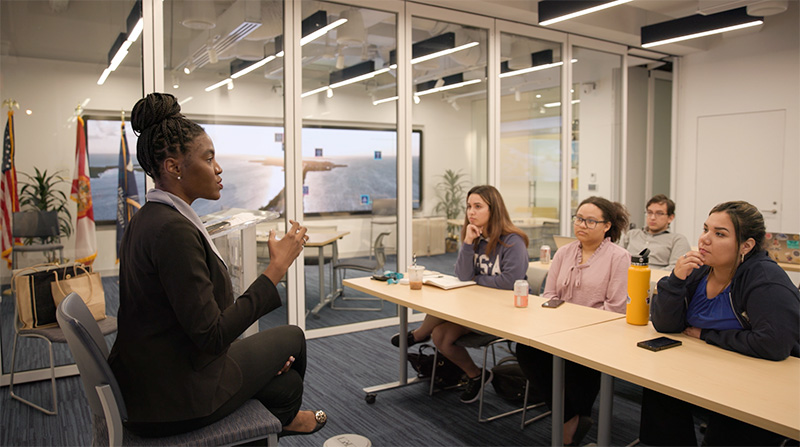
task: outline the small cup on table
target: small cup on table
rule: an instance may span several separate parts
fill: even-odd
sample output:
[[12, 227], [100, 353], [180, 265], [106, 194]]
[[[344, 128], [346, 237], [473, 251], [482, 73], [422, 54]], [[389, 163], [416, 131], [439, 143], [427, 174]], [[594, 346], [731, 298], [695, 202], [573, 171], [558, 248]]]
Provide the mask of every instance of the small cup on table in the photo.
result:
[[423, 274], [425, 270], [425, 266], [416, 265], [412, 265], [408, 267], [409, 286], [411, 290], [418, 290], [422, 289], [423, 279]]

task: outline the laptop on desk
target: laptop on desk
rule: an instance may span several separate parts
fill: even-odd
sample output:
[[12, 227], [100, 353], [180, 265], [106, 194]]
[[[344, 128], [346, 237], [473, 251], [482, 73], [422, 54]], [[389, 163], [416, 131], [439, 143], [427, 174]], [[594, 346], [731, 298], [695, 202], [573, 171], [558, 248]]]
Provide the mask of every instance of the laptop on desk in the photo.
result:
[[766, 232], [765, 239], [766, 249], [770, 257], [778, 262], [794, 264], [800, 264], [800, 234], [784, 233], [776, 233]]

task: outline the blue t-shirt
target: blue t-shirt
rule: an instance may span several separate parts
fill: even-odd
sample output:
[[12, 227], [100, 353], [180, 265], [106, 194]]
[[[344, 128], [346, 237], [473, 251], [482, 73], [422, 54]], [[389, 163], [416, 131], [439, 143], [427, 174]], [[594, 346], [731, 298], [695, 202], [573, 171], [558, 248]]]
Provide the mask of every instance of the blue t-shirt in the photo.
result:
[[690, 325], [702, 329], [726, 330], [733, 329], [741, 330], [743, 328], [736, 317], [731, 305], [730, 294], [730, 284], [721, 292], [715, 297], [708, 299], [706, 289], [709, 276], [705, 276], [700, 282], [690, 303], [687, 313], [687, 320]]

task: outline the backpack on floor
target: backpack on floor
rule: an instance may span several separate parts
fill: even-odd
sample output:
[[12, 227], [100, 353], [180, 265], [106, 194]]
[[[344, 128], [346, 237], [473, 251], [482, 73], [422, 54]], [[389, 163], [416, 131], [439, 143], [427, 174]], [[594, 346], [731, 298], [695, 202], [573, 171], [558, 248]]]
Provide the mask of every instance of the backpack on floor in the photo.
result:
[[[463, 372], [459, 367], [439, 352], [437, 359], [435, 386], [442, 388], [447, 388], [453, 386], [458, 385], [462, 378]], [[433, 352], [434, 347], [428, 344], [423, 344], [418, 347], [418, 352], [408, 352], [408, 360], [414, 370], [416, 371], [419, 378], [423, 378], [430, 377], [432, 372], [434, 355], [425, 353], [426, 350]]]
[[[492, 384], [497, 394], [504, 399], [510, 402], [522, 404], [525, 392], [525, 388], [527, 379], [515, 357], [507, 357], [500, 360], [497, 365], [492, 368], [493, 377]], [[536, 403], [542, 400], [536, 398], [534, 394], [533, 386], [529, 386], [528, 403]]]

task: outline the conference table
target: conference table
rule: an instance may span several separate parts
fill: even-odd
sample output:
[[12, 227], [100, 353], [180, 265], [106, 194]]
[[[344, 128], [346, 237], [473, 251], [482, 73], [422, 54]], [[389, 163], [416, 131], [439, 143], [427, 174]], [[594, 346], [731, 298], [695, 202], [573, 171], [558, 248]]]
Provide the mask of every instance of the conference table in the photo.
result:
[[[528, 308], [516, 308], [513, 304], [513, 291], [496, 289], [474, 285], [450, 290], [444, 290], [427, 284], [420, 290], [412, 290], [406, 285], [394, 285], [364, 277], [344, 280], [343, 284], [354, 289], [389, 301], [399, 305], [400, 333], [405, 334], [408, 330], [406, 307], [445, 319], [458, 324], [524, 344], [530, 345], [543, 336], [624, 318], [624, 315], [568, 303], [554, 309], [540, 307], [545, 299], [534, 295], [530, 295]], [[364, 388], [368, 397], [376, 393], [416, 383], [421, 380], [407, 378], [407, 339], [400, 336], [399, 363], [399, 379], [395, 382]], [[560, 445], [563, 431], [563, 417], [553, 416], [553, 445]], [[563, 413], [562, 398], [554, 399], [553, 414]], [[554, 390], [558, 389], [563, 379], [563, 374], [554, 376]]]
[[[562, 359], [573, 361], [602, 372], [607, 377], [613, 376], [794, 439], [800, 439], [800, 358], [793, 357], [777, 362], [750, 357], [707, 344], [705, 341], [682, 334], [659, 334], [651, 324], [644, 326], [630, 325], [623, 319], [544, 336], [532, 341], [532, 346], [547, 351]], [[639, 348], [637, 342], [663, 336], [682, 341], [682, 346], [655, 352]], [[601, 391], [601, 412], [598, 427], [598, 445], [608, 445], [600, 440], [602, 431], [610, 432], [610, 411], [603, 415], [603, 393], [612, 394], [610, 388]], [[611, 381], [606, 379], [604, 386], [610, 385]]]
[[[637, 342], [663, 335], [656, 332], [651, 325], [637, 326], [627, 324], [624, 315], [567, 303], [554, 310], [539, 306], [546, 299], [531, 295], [528, 308], [514, 308], [513, 292], [477, 286], [471, 286], [447, 291], [428, 285], [414, 292], [404, 285], [391, 285], [365, 277], [345, 280], [344, 285], [399, 305], [400, 334], [407, 333], [408, 327], [406, 307], [433, 315], [472, 328], [540, 349], [554, 355], [552, 445], [562, 445], [563, 429], [563, 381], [564, 359], [596, 369], [602, 373], [598, 430], [598, 445], [608, 445], [610, 441], [614, 376], [795, 439], [800, 438], [800, 359], [792, 357], [778, 363], [749, 357], [713, 346], [682, 334], [667, 334], [683, 342], [683, 346], [658, 352], [647, 351], [636, 346]], [[407, 378], [407, 349], [405, 337], [400, 337], [399, 380], [394, 382], [363, 389], [368, 395], [418, 382]]]

